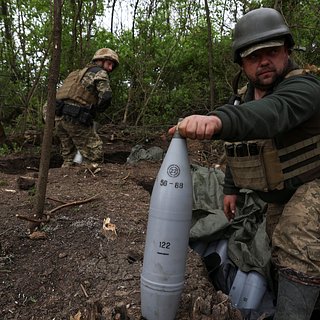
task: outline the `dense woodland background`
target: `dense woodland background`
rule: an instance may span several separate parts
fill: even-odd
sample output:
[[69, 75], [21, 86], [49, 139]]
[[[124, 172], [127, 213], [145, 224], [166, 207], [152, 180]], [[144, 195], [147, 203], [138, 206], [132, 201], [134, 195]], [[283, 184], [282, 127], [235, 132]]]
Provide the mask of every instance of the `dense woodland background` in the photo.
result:
[[48, 85], [50, 73], [50, 63], [53, 57], [55, 6], [60, 5], [60, 11], [55, 11], [61, 17], [61, 55], [57, 85], [75, 68], [81, 68], [90, 61], [95, 51], [102, 47], [110, 47], [119, 53], [121, 65], [110, 77], [114, 96], [112, 106], [99, 119], [100, 123], [126, 124], [132, 126], [156, 126], [174, 124], [177, 118], [192, 113], [205, 113], [226, 102], [232, 91], [232, 81], [239, 67], [232, 62], [231, 46], [233, 25], [246, 11], [263, 6], [276, 8], [283, 14], [296, 40], [297, 49], [294, 53], [295, 60], [302, 65], [320, 65], [320, 2], [316, 0], [301, 1], [293, 0], [279, 1], [217, 0], [82, 0], [45, 1], [40, 0], [0, 0], [0, 124], [7, 136], [13, 134], [23, 134], [30, 130], [39, 130], [43, 129], [42, 107], [48, 98]]

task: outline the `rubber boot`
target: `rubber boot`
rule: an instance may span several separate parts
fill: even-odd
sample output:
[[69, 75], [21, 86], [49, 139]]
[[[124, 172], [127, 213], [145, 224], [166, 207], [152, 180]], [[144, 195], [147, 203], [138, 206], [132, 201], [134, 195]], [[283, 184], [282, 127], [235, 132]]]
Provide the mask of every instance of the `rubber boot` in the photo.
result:
[[320, 288], [313, 286], [309, 286], [295, 282], [286, 278], [280, 274], [279, 277], [278, 291], [277, 304], [276, 311], [273, 320], [310, 320], [315, 305], [319, 294]]

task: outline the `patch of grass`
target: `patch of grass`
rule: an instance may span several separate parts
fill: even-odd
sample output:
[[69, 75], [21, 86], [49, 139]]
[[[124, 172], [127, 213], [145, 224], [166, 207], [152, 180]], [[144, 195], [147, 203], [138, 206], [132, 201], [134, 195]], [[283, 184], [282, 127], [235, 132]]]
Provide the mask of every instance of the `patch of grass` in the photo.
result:
[[28, 194], [30, 197], [34, 197], [35, 196], [37, 191], [36, 186], [34, 186], [28, 190]]
[[4, 187], [8, 186], [8, 182], [4, 180], [0, 180], [0, 187]]
[[9, 146], [5, 144], [1, 145], [0, 148], [0, 156], [5, 156], [14, 153], [21, 152], [22, 150], [22, 146], [18, 145], [17, 143], [13, 143], [12, 146], [12, 148], [9, 148]]

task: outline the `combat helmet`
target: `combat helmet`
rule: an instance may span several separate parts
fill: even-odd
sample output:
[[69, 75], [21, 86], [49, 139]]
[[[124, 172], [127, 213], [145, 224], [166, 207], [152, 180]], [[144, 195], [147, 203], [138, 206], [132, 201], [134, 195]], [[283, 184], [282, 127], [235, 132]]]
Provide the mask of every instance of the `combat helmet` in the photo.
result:
[[294, 41], [292, 35], [281, 14], [277, 10], [270, 8], [260, 8], [251, 11], [244, 15], [237, 23], [234, 30], [234, 38], [232, 46], [233, 56], [234, 62], [241, 64], [240, 52], [249, 47], [255, 44], [261, 43], [270, 40], [283, 38], [290, 49], [294, 46]]
[[100, 59], [105, 60], [110, 60], [114, 62], [116, 68], [119, 64], [119, 58], [117, 53], [111, 49], [109, 48], [102, 48], [98, 50], [97, 50], [92, 59], [93, 62]]

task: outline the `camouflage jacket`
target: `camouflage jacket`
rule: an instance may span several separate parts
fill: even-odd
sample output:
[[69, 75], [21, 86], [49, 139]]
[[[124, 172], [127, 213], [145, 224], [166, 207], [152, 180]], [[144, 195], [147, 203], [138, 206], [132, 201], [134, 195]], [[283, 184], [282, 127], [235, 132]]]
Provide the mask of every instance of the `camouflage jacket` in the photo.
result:
[[69, 104], [93, 108], [94, 111], [103, 112], [110, 105], [112, 97], [112, 91], [110, 86], [110, 82], [108, 74], [104, 69], [94, 64], [89, 64], [84, 69], [73, 71], [75, 72], [70, 73], [62, 85], [57, 91], [57, 99], [63, 100]]

